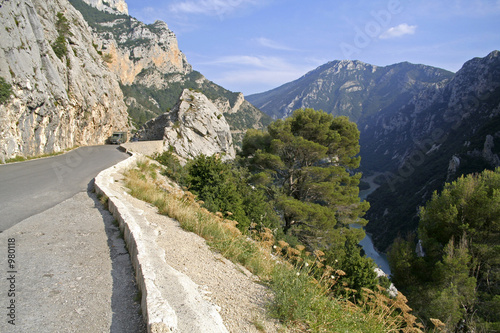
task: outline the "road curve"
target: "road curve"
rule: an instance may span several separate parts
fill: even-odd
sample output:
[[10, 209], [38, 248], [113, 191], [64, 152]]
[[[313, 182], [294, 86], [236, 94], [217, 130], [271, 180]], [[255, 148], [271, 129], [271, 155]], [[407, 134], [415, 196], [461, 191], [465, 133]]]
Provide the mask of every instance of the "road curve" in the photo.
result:
[[42, 212], [72, 197], [82, 191], [86, 191], [89, 183], [99, 172], [130, 156], [120, 151], [117, 146], [106, 145], [100, 146], [81, 147], [65, 154], [53, 157], [33, 160], [25, 162], [4, 165], [0, 165], [0, 231], [1, 233], [25, 219]]

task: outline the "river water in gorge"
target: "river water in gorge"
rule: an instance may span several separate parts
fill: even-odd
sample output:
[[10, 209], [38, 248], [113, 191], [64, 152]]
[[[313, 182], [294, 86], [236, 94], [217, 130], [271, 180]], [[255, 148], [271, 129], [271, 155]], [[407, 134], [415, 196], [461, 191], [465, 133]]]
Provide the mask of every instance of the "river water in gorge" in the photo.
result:
[[[379, 268], [383, 270], [386, 275], [390, 276], [391, 273], [388, 261], [386, 255], [377, 251], [374, 247], [372, 239], [370, 235], [366, 234], [365, 238], [359, 243], [362, 247], [368, 257], [372, 258]], [[373, 181], [377, 174], [363, 179], [363, 181], [370, 184], [370, 188], [367, 190], [360, 191], [359, 196], [362, 200], [366, 200], [366, 197], [374, 191], [375, 191], [378, 186]], [[362, 226], [356, 225], [352, 225], [350, 227], [359, 228]]]

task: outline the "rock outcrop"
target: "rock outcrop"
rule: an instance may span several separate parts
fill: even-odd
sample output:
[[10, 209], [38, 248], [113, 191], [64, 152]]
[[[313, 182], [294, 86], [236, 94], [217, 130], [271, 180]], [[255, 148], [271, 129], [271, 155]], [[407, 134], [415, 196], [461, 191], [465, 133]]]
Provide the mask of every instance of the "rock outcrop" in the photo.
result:
[[100, 10], [104, 11], [108, 11], [114, 13], [119, 13], [128, 15], [128, 6], [125, 0], [107, 0], [109, 1], [101, 0], [82, 0], [84, 1], [88, 4]]
[[[184, 75], [192, 71], [191, 65], [187, 61], [185, 56], [179, 49], [177, 39], [174, 33], [170, 30], [165, 22], [157, 21], [153, 24], [147, 25], [130, 17], [126, 19], [119, 16], [113, 21], [107, 22], [105, 31], [96, 33], [98, 40], [98, 47], [105, 53], [109, 54], [110, 59], [108, 65], [111, 70], [119, 76], [122, 84], [127, 85], [138, 83], [158, 89], [167, 89], [169, 80], [164, 76], [173, 73]], [[128, 29], [123, 29], [124, 25]]]
[[[107, 67], [102, 57], [92, 46], [94, 39], [89, 27], [79, 12], [72, 7], [67, 0], [12, 0], [3, 2], [0, 11], [0, 74], [12, 88], [12, 95], [0, 108], [0, 160], [20, 155], [25, 156], [59, 151], [77, 145], [102, 144], [113, 131], [128, 130], [128, 119], [127, 110], [117, 78]], [[64, 39], [64, 52], [56, 55], [53, 46], [60, 35]], [[58, 22], [63, 18], [67, 21], [67, 28], [63, 30]]]
[[206, 96], [199, 92], [185, 89], [180, 97], [179, 101], [170, 112], [163, 114], [156, 118], [148, 122], [138, 131], [137, 136], [140, 140], [153, 140], [164, 139], [164, 150], [171, 150], [183, 159], [190, 159], [201, 154], [209, 156], [216, 154], [220, 154], [223, 160], [234, 159], [235, 155], [230, 128], [223, 114]]

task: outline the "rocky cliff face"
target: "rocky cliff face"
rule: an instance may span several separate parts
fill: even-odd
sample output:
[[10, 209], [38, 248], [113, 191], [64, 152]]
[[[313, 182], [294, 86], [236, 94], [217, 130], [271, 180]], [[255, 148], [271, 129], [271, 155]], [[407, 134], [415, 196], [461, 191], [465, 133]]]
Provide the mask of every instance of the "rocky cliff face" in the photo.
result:
[[444, 81], [422, 90], [404, 105], [392, 111], [384, 110], [361, 121], [359, 126], [362, 133], [360, 142], [362, 147], [361, 154], [368, 163], [363, 164], [364, 168], [380, 171], [391, 170], [402, 167], [414, 152], [416, 146], [422, 147], [425, 153], [434, 146], [433, 152], [437, 150], [451, 130], [455, 130], [463, 125], [467, 125], [470, 135], [495, 115], [495, 102], [493, 96], [498, 84], [496, 77], [498, 53], [496, 50], [483, 59], [477, 58], [467, 62], [459, 72], [448, 82]]
[[164, 140], [164, 150], [172, 149], [179, 156], [184, 159], [190, 159], [201, 154], [209, 156], [216, 154], [221, 154], [221, 159], [234, 159], [235, 155], [230, 128], [223, 114], [206, 96], [199, 92], [185, 89], [181, 95], [179, 100], [172, 110], [146, 123], [137, 133], [137, 137], [143, 140]]
[[[44, 1], [40, 0], [12, 0], [3, 2], [0, 13], [0, 74], [12, 87], [13, 93], [6, 103], [0, 106], [0, 160], [18, 155], [30, 155], [58, 151], [77, 145], [84, 145], [104, 143], [105, 139], [115, 130], [127, 130], [128, 126], [127, 112], [116, 76], [108, 69], [102, 57], [91, 45], [95, 42], [89, 27], [81, 15], [65, 0]], [[64, 46], [62, 53], [56, 55], [53, 46], [60, 35]], [[61, 17], [67, 20], [67, 28], [61, 28]]]
[[128, 15], [128, 7], [127, 3], [123, 0], [110, 0], [106, 1], [102, 0], [84, 0], [86, 3], [102, 11], [108, 11], [112, 13], [118, 13]]
[[126, 98], [129, 114], [138, 126], [172, 108], [176, 103], [179, 96], [185, 88], [200, 90], [225, 114], [230, 115], [227, 119], [235, 136], [241, 139], [242, 132], [249, 128], [262, 128], [270, 122], [269, 118], [246, 101], [241, 93], [233, 93], [219, 86], [208, 80], [202, 75], [192, 69], [185, 56], [179, 49], [175, 34], [169, 29], [166, 23], [160, 21], [147, 25], [127, 15], [114, 15], [110, 13], [105, 13], [87, 5], [81, 0], [70, 0], [75, 7], [80, 10], [92, 27], [98, 42], [97, 48], [108, 59], [108, 67], [119, 76], [122, 88]]
[[[120, 77], [122, 84], [127, 85], [137, 83], [158, 89], [168, 89], [168, 80], [162, 78], [166, 75], [173, 73], [184, 75], [192, 71], [183, 53], [179, 50], [177, 40], [175, 35], [163, 21], [157, 21], [149, 26], [130, 17], [124, 22], [122, 18], [118, 17], [114, 21], [106, 23], [106, 31], [97, 33], [100, 51], [110, 55], [108, 67]], [[128, 29], [122, 30], [124, 23], [128, 25]], [[143, 75], [138, 76], [142, 71]]]

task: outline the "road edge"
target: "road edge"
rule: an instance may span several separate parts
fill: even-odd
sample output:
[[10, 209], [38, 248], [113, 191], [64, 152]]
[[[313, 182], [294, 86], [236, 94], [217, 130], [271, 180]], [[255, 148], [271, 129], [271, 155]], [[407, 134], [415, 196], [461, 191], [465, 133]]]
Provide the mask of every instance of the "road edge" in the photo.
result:
[[[114, 177], [118, 173], [134, 168], [143, 154], [128, 152], [131, 157], [99, 173], [95, 178], [94, 187], [97, 195], [107, 197], [108, 209], [118, 222], [130, 255], [131, 261], [134, 268], [137, 284], [142, 294], [141, 299], [141, 306], [148, 333], [161, 333], [178, 332], [181, 327], [186, 324], [186, 320], [190, 321], [198, 330], [195, 332], [212, 333], [229, 333], [217, 309], [216, 305], [206, 300], [200, 293], [195, 283], [187, 276], [169, 266], [165, 260], [165, 252], [163, 248], [156, 246], [157, 231], [151, 227], [142, 210], [135, 208], [127, 199], [128, 193], [116, 185]], [[176, 299], [172, 301], [173, 307], [161, 292], [166, 288], [175, 291]], [[196, 314], [195, 316], [185, 317], [188, 312]], [[165, 274], [169, 277], [166, 281]]]
[[95, 178], [94, 187], [97, 194], [108, 197], [108, 209], [118, 222], [124, 235], [124, 239], [127, 245], [135, 272], [138, 286], [142, 294], [141, 306], [145, 319], [148, 333], [165, 333], [174, 332], [177, 327], [177, 317], [175, 312], [165, 299], [162, 298], [161, 293], [155, 283], [155, 277], [154, 266], [150, 259], [154, 255], [161, 257], [162, 253], [150, 253], [156, 250], [147, 246], [141, 237], [142, 233], [138, 219], [146, 219], [142, 216], [133, 212], [124, 203], [121, 197], [122, 195], [110, 188], [110, 184], [114, 181], [111, 174], [134, 166], [137, 160], [137, 155], [129, 153], [131, 157], [99, 173]]

